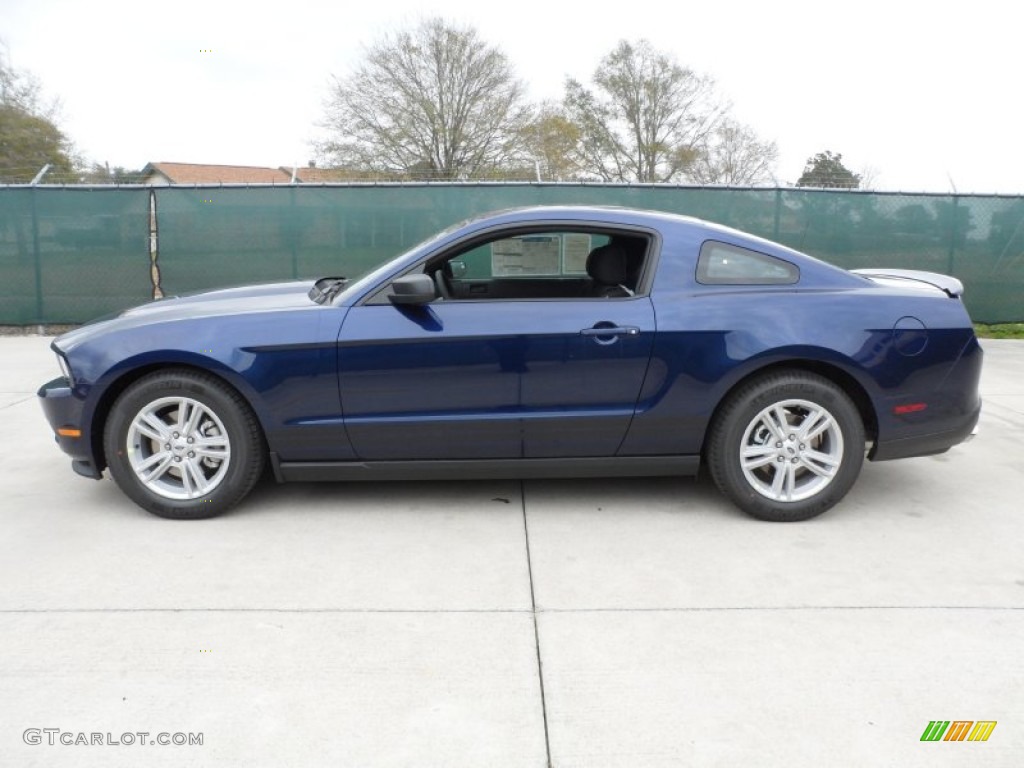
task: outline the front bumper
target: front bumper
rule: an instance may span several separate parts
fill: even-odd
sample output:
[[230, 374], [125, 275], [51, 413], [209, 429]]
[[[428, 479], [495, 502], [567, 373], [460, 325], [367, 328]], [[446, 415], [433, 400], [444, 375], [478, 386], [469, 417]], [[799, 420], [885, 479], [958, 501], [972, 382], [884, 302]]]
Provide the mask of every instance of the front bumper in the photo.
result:
[[97, 479], [102, 478], [102, 472], [96, 467], [89, 432], [82, 419], [83, 401], [75, 397], [66, 378], [58, 377], [41, 386], [37, 393], [44, 413], [52, 429], [59, 447], [72, 458], [72, 465], [75, 472], [86, 477]]

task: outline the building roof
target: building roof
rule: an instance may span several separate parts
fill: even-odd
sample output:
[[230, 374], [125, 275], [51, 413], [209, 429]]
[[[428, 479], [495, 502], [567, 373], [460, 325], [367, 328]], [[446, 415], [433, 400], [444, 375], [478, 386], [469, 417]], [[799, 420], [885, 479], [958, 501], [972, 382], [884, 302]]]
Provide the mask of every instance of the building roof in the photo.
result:
[[[346, 182], [360, 179], [361, 176], [369, 176], [349, 169], [335, 168], [299, 167], [296, 170], [296, 180], [301, 183], [317, 183]], [[292, 171], [291, 167], [282, 167], [281, 170], [289, 174], [289, 179]]]
[[163, 177], [167, 183], [180, 184], [244, 183], [263, 183], [288, 184], [291, 180], [291, 172], [280, 168], [248, 166], [200, 164], [165, 162], [155, 162], [146, 164], [143, 173], [148, 183], [155, 174]]

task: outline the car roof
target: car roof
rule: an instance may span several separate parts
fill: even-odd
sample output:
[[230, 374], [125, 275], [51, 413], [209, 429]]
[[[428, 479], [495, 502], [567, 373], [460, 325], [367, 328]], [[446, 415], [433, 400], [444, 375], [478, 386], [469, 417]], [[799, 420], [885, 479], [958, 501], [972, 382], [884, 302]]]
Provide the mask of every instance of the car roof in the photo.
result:
[[697, 218], [671, 212], [632, 208], [624, 206], [592, 205], [538, 205], [502, 209], [481, 214], [470, 219], [467, 223], [474, 223], [485, 220], [492, 221], [499, 221], [506, 218], [510, 221], [518, 221], [524, 219], [575, 219], [581, 217], [599, 222], [614, 223], [621, 222], [625, 219], [638, 221], [683, 222], [698, 225], [710, 223]]
[[583, 218], [592, 223], [651, 225], [655, 227], [659, 225], [682, 226], [703, 231], [711, 240], [717, 235], [729, 241], [785, 256], [821, 261], [809, 255], [765, 238], [720, 224], [696, 217], [678, 213], [621, 206], [589, 205], [541, 205], [504, 209], [481, 214], [466, 221], [461, 225], [513, 223], [526, 220], [571, 220]]
[[863, 286], [868, 281], [836, 265], [779, 243], [753, 234], [695, 217], [677, 213], [620, 206], [588, 205], [538, 205], [504, 209], [481, 214], [453, 227], [449, 231], [472, 229], [531, 221], [585, 221], [590, 224], [647, 226], [656, 229], [680, 227], [709, 240], [720, 240], [796, 262], [802, 266], [812, 280]]

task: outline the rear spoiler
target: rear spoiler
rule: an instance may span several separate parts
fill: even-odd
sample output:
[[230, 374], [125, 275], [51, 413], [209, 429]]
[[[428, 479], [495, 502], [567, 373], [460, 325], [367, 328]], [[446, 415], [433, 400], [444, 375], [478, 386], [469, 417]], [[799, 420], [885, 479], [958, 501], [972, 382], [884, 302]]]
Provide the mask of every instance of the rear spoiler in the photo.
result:
[[960, 298], [965, 290], [961, 281], [951, 276], [925, 271], [898, 269], [873, 268], [850, 270], [851, 272], [871, 279], [878, 278], [895, 282], [906, 281], [914, 282], [928, 285], [938, 289], [953, 298]]

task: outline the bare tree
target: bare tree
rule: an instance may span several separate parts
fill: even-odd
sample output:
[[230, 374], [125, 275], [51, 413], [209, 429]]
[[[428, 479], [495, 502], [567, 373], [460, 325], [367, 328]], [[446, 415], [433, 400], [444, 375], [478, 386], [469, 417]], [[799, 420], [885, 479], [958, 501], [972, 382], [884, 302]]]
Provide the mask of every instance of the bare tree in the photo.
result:
[[28, 114], [52, 121], [59, 117], [60, 102], [56, 100], [44, 104], [41, 85], [33, 73], [17, 70], [10, 62], [6, 46], [0, 40], [0, 104], [18, 109]]
[[483, 42], [475, 30], [435, 18], [424, 21], [412, 30], [390, 34], [368, 49], [360, 66], [348, 78], [334, 78], [327, 109], [326, 125], [332, 137], [320, 147], [321, 154], [334, 162], [355, 169], [443, 179], [465, 178], [487, 173], [517, 160], [522, 138], [521, 130], [530, 117], [522, 83], [517, 79], [507, 58], [500, 50]]
[[672, 57], [656, 50], [644, 39], [636, 43], [623, 41], [601, 61], [593, 77], [594, 89], [589, 89], [571, 78], [566, 81], [565, 107], [569, 116], [581, 131], [581, 140], [577, 148], [582, 166], [602, 179], [613, 181], [661, 182], [679, 180], [698, 156], [699, 150], [718, 123], [727, 108], [716, 97], [714, 81], [678, 64]]
[[881, 172], [877, 167], [871, 164], [864, 164], [861, 168], [859, 175], [860, 181], [859, 189], [874, 190], [878, 189], [878, 184]]
[[698, 152], [696, 158], [688, 170], [687, 175], [692, 181], [702, 184], [718, 184], [734, 186], [744, 186], [768, 183], [774, 181], [774, 171], [778, 156], [778, 148], [774, 141], [761, 141], [752, 129], [726, 117], [719, 123]]
[[51, 171], [48, 178], [77, 181], [75, 166], [80, 163], [72, 143], [58, 126], [60, 104], [57, 100], [45, 101], [41, 86], [35, 75], [18, 70], [10, 64], [4, 47], [0, 44], [0, 183], [23, 183], [31, 180], [43, 166], [50, 165]]

